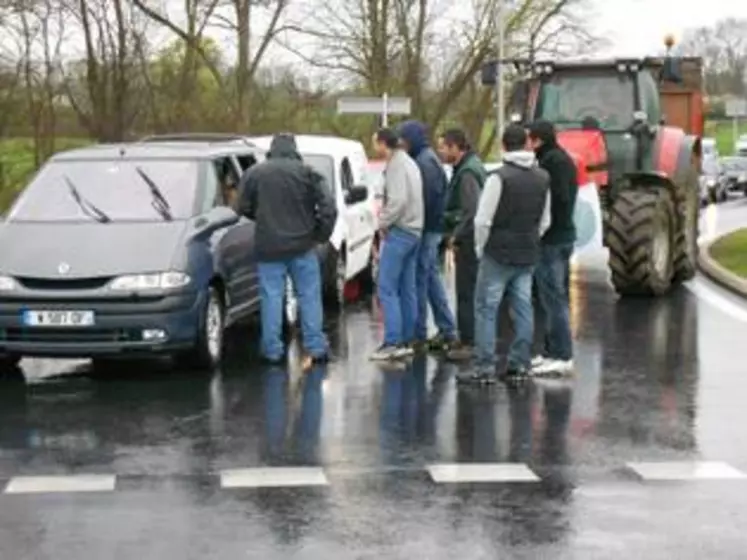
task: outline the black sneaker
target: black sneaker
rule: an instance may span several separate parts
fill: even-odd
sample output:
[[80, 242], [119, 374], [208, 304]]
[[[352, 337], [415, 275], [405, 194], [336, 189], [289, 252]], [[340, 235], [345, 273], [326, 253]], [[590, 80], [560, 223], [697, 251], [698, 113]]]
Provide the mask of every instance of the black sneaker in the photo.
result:
[[509, 366], [504, 375], [504, 380], [508, 382], [520, 382], [528, 380], [530, 376], [530, 369], [522, 366]]
[[460, 372], [457, 376], [457, 383], [490, 384], [496, 383], [497, 377], [494, 371], [490, 370], [482, 370], [478, 371], [470, 371]]
[[448, 351], [450, 345], [454, 344], [455, 340], [454, 339], [445, 337], [443, 334], [438, 334], [427, 341], [426, 343], [429, 350], [435, 352], [439, 352]]
[[456, 342], [449, 346], [446, 355], [447, 359], [451, 361], [463, 362], [471, 360], [474, 353], [474, 349], [472, 346]]

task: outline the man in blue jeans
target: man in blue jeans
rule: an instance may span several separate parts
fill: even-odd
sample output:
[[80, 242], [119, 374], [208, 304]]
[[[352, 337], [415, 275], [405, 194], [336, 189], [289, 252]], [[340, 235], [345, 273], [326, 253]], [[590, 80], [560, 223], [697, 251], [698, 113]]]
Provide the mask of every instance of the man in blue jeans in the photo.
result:
[[[455, 345], [457, 340], [455, 319], [450, 307], [439, 269], [439, 249], [444, 233], [447, 189], [448, 181], [440, 159], [429, 144], [426, 125], [417, 121], [407, 121], [401, 125], [399, 131], [403, 146], [408, 153], [416, 162], [421, 174], [423, 186], [424, 214], [423, 234], [417, 262], [417, 286], [418, 312], [415, 333], [415, 341], [418, 348], [427, 344], [435, 350], [448, 350]], [[427, 323], [429, 302], [439, 334], [428, 341]]]
[[260, 285], [262, 334], [261, 351], [267, 361], [278, 364], [284, 359], [285, 349], [282, 337], [283, 312], [287, 275], [291, 278], [298, 297], [305, 357], [304, 366], [308, 367], [327, 358], [328, 344], [323, 331], [323, 318], [320, 263], [316, 250], [317, 245], [329, 241], [337, 218], [335, 202], [323, 177], [303, 162], [297, 150], [294, 135], [281, 134], [274, 137], [266, 161], [251, 167], [242, 179], [238, 211], [256, 222], [255, 237], [255, 254], [257, 259]]
[[475, 221], [475, 252], [480, 262], [475, 290], [475, 359], [476, 371], [467, 377], [461, 376], [460, 380], [491, 382], [496, 381], [496, 323], [499, 309], [504, 295], [508, 300], [514, 324], [514, 337], [508, 353], [507, 378], [517, 378], [529, 375], [534, 327], [532, 296], [532, 274], [540, 256], [540, 237], [550, 224], [549, 175], [537, 166], [534, 154], [524, 149], [526, 142], [526, 131], [520, 125], [509, 125], [503, 133], [502, 140], [504, 149], [503, 164], [499, 169], [489, 174], [479, 201]]
[[378, 295], [383, 314], [385, 335], [382, 346], [371, 356], [372, 360], [385, 361], [407, 357], [413, 353], [408, 344], [414, 337], [418, 309], [415, 289], [417, 256], [423, 224], [423, 193], [422, 180], [417, 165], [399, 146], [399, 137], [391, 129], [381, 129], [374, 135], [373, 142], [378, 156], [386, 160], [384, 191], [384, 202], [380, 216], [382, 247], [380, 253], [378, 280]]
[[533, 372], [537, 375], [553, 375], [570, 373], [573, 368], [573, 350], [569, 311], [568, 275], [570, 258], [573, 252], [576, 235], [574, 212], [578, 189], [577, 172], [572, 158], [558, 145], [554, 125], [546, 121], [537, 121], [530, 126], [529, 133], [530, 144], [535, 151], [540, 166], [549, 173], [551, 184], [552, 212], [551, 225], [541, 240], [541, 255], [535, 273], [535, 279], [539, 301], [545, 315], [546, 331], [542, 355], [532, 359]]

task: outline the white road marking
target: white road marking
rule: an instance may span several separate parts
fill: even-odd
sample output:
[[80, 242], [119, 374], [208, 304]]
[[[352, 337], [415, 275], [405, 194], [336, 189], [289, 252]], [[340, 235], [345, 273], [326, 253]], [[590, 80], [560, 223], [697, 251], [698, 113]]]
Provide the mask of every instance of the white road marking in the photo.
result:
[[728, 299], [717, 292], [702, 281], [697, 278], [684, 284], [696, 296], [734, 319], [743, 322], [747, 322], [747, 309]]
[[433, 481], [437, 483], [505, 482], [539, 482], [540, 478], [524, 464], [512, 463], [476, 463], [466, 464], [456, 463], [454, 464], [439, 464], [429, 465], [427, 469]]
[[246, 488], [279, 487], [328, 486], [328, 480], [322, 468], [316, 467], [267, 467], [265, 468], [253, 468], [225, 470], [220, 472], [220, 482], [222, 488]]
[[701, 462], [695, 461], [691, 462], [683, 461], [681, 462], [650, 462], [630, 463], [626, 466], [643, 480], [648, 481], [674, 481], [697, 480], [736, 479], [747, 479], [747, 474], [723, 462], [707, 461]]
[[4, 490], [4, 494], [31, 494], [54, 493], [99, 492], [107, 492], [114, 491], [116, 486], [116, 475], [71, 475], [69, 476], [22, 476], [12, 478]]

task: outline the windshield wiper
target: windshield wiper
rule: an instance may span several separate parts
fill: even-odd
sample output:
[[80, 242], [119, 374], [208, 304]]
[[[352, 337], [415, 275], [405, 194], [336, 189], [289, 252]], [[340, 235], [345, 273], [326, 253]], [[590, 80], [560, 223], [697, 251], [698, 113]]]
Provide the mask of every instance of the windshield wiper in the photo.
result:
[[69, 177], [65, 175], [63, 178], [68, 187], [70, 194], [84, 213], [90, 217], [101, 223], [107, 223], [111, 222], [111, 218], [105, 213], [92, 203], [83, 197], [75, 185]]
[[152, 203], [153, 208], [162, 216], [164, 220], [169, 221], [173, 219], [170, 206], [167, 200], [156, 184], [140, 167], [135, 167], [136, 171], [148, 186], [153, 198]]

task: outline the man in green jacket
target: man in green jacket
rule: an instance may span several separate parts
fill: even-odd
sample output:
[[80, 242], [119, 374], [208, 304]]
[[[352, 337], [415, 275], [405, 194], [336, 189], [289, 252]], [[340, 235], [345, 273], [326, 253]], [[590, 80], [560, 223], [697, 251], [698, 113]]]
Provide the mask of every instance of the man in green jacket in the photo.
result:
[[480, 159], [472, 150], [463, 130], [455, 128], [444, 132], [440, 139], [439, 151], [444, 161], [454, 168], [448, 191], [446, 211], [446, 223], [449, 247], [455, 253], [456, 307], [457, 322], [460, 343], [450, 348], [447, 355], [452, 360], [469, 360], [472, 356], [472, 348], [474, 344], [474, 290], [477, 276], [478, 262], [475, 252], [474, 229], [474, 219], [482, 189], [487, 173]]

